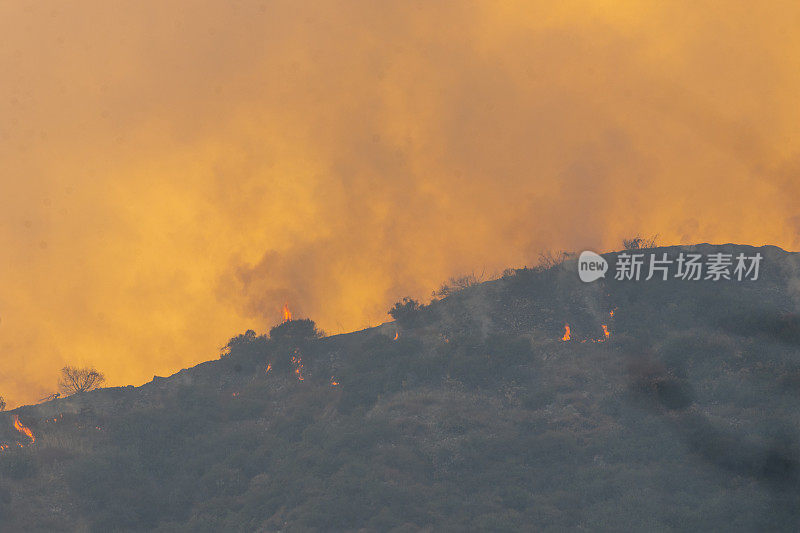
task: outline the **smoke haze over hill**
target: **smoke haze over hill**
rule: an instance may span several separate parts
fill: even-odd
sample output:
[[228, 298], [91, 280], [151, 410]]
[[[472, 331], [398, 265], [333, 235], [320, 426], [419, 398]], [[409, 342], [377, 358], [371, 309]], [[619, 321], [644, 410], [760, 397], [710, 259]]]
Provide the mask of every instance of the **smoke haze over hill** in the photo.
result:
[[389, 305], [403, 295], [423, 296], [449, 276], [533, 263], [542, 248], [611, 250], [629, 233], [659, 233], [663, 243], [720, 242], [772, 243], [791, 250], [800, 247], [799, 179], [800, 6], [784, 1], [757, 8], [747, 3], [594, 6], [585, 3], [389, 2], [146, 2], [119, 4], [89, 0], [72, 6], [8, 1], [0, 7], [2, 94], [0, 101], [0, 242], [6, 258], [0, 263], [0, 391], [12, 405], [34, 401], [55, 389], [56, 371], [67, 362], [100, 366], [112, 384], [139, 383], [210, 358], [231, 335], [252, 327], [260, 332], [278, 321], [285, 300], [298, 316], [312, 316], [326, 331], [346, 331], [385, 321]]

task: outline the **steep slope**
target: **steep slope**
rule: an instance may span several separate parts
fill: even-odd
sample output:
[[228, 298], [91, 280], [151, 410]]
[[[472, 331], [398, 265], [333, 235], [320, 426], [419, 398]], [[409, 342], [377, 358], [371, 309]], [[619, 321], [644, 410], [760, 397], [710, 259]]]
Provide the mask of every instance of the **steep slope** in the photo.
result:
[[[140, 387], [106, 389], [0, 414], [0, 442], [12, 445], [0, 453], [0, 520], [8, 530], [312, 531], [317, 530], [516, 530], [520, 529], [709, 530], [794, 529], [798, 526], [800, 350], [800, 257], [775, 248], [700, 245], [649, 250], [645, 253], [761, 253], [764, 257], [758, 281], [615, 281], [612, 274], [590, 285], [579, 282], [574, 261], [548, 270], [518, 270], [494, 281], [473, 286], [377, 328], [321, 339], [306, 338], [286, 328], [269, 338], [249, 332], [231, 340], [229, 354]], [[35, 442], [14, 428], [14, 415], [35, 435]], [[569, 323], [570, 340], [562, 340]]]

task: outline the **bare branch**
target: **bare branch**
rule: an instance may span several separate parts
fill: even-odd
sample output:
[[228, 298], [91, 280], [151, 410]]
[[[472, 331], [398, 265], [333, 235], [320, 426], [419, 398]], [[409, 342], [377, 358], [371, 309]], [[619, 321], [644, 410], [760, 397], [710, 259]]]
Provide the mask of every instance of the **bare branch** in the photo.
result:
[[59, 380], [59, 390], [66, 396], [99, 388], [105, 381], [105, 376], [95, 369], [87, 367], [83, 368], [79, 368], [70, 366], [65, 366], [61, 371], [61, 376]]

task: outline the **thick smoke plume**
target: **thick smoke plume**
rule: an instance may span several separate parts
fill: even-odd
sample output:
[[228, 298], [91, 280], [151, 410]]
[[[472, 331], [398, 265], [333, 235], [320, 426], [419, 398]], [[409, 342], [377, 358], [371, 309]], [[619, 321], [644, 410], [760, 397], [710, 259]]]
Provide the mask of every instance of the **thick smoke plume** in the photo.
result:
[[391, 303], [403, 295], [423, 297], [450, 276], [531, 264], [541, 249], [610, 249], [631, 233], [660, 233], [663, 242], [732, 241], [798, 248], [799, 169], [800, 9], [796, 3], [683, 3], [592, 5], [582, 2], [137, 2], [120, 3], [89, 0], [75, 4], [7, 2], [0, 6], [2, 97], [0, 101], [0, 243], [5, 254], [0, 266], [0, 391], [13, 405], [34, 400], [54, 390], [57, 370], [68, 363], [103, 369], [112, 384], [138, 383], [212, 357], [227, 338], [250, 327], [262, 332], [279, 320], [283, 302], [335, 333], [382, 322]]

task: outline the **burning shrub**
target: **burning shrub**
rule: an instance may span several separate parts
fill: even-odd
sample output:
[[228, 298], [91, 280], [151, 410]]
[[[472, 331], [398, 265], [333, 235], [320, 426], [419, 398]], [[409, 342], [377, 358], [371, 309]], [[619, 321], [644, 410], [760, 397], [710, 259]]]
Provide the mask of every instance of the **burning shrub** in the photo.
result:
[[324, 332], [316, 327], [315, 322], [306, 318], [307, 319], [288, 320], [272, 328], [269, 333], [270, 339], [275, 340], [300, 341], [317, 339], [324, 336]]
[[100, 387], [105, 381], [104, 375], [92, 367], [87, 367], [81, 368], [69, 366], [64, 366], [61, 371], [61, 376], [58, 384], [60, 389], [64, 395], [70, 395], [82, 392], [86, 392]]

